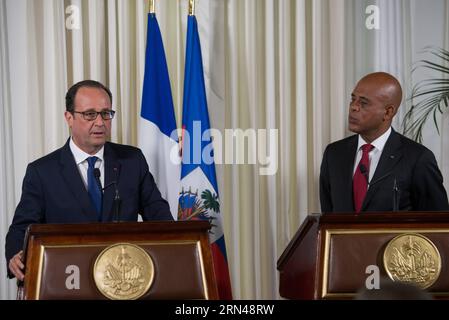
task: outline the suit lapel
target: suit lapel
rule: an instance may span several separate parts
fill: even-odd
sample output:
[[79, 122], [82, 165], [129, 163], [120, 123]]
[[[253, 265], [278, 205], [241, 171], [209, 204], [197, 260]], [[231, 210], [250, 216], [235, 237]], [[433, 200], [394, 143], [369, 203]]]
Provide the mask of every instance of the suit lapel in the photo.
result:
[[96, 221], [97, 219], [97, 214], [95, 209], [89, 197], [88, 193], [84, 184], [74, 158], [69, 146], [69, 139], [63, 147], [61, 151], [60, 163], [61, 167], [61, 173], [64, 179], [70, 190], [74, 195], [82, 210], [82, 213], [86, 215], [89, 220]]
[[353, 177], [354, 163], [357, 150], [358, 140], [358, 135], [354, 135], [353, 138], [348, 140], [347, 149], [342, 158], [342, 161], [339, 167], [343, 169], [343, 177], [342, 181], [348, 181], [343, 187], [343, 191], [342, 195], [344, 195], [345, 199], [345, 205], [348, 209], [348, 211], [354, 211], [353, 194]]
[[[395, 166], [403, 156], [402, 149], [402, 145], [399, 133], [398, 135], [392, 128], [392, 132], [386, 143], [375, 172], [370, 182], [370, 186], [367, 192], [362, 208], [362, 211], [368, 205], [370, 201], [376, 193], [376, 191], [380, 186], [382, 181], [386, 178], [391, 175]], [[390, 187], [393, 189], [393, 186]]]
[[[115, 196], [115, 189], [118, 185], [121, 165], [120, 164], [117, 156], [110, 143], [106, 143], [104, 150], [104, 156], [105, 164], [104, 162], [105, 174], [105, 188], [103, 196], [103, 208], [102, 221], [112, 221], [112, 208], [113, 200]], [[114, 187], [113, 183], [116, 183], [116, 187]]]

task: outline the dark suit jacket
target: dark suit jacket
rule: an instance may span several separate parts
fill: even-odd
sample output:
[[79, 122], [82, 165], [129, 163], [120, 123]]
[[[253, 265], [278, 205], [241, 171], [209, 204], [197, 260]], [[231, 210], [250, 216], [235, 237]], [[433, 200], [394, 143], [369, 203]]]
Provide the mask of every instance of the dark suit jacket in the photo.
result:
[[[399, 210], [418, 211], [445, 211], [449, 210], [448, 198], [443, 185], [443, 179], [433, 153], [425, 147], [403, 136], [393, 130], [386, 143], [375, 172], [372, 178], [361, 211], [393, 211], [393, 194], [394, 180], [396, 179], [399, 190]], [[352, 182], [354, 164], [358, 141], [358, 134], [347, 138], [328, 145], [324, 153], [321, 166], [320, 181], [320, 199], [322, 212], [354, 212]]]
[[[8, 262], [18, 251], [22, 250], [26, 228], [33, 223], [75, 223], [98, 222], [97, 214], [86, 190], [68, 142], [63, 147], [29, 164], [23, 182], [21, 199], [16, 209], [14, 218], [6, 237], [5, 255]], [[112, 182], [116, 180], [121, 200], [120, 220], [125, 221], [137, 221], [139, 213], [144, 220], [173, 220], [168, 203], [162, 197], [149, 170], [145, 157], [140, 150], [134, 147], [107, 142], [104, 147], [104, 182], [106, 187]], [[112, 220], [113, 199], [115, 194], [115, 188], [112, 186], [104, 190], [103, 203], [102, 221], [106, 222]]]

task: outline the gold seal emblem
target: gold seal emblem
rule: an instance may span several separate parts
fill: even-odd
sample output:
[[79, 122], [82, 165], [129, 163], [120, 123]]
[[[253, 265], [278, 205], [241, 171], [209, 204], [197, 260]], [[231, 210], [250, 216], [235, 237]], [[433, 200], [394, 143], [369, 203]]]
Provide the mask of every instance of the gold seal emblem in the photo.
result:
[[440, 275], [441, 267], [441, 258], [438, 250], [434, 244], [427, 238], [418, 234], [404, 234], [396, 237], [389, 242], [385, 249], [383, 257], [383, 261], [385, 269], [389, 277], [394, 281], [399, 281], [412, 283], [423, 289], [425, 289], [433, 285]]
[[137, 299], [144, 295], [149, 289], [153, 281], [154, 275], [154, 264], [149, 254], [139, 246], [128, 243], [120, 243], [108, 247], [99, 254], [94, 265], [93, 274], [95, 283], [100, 292], [109, 299], [120, 300], [126, 300]]

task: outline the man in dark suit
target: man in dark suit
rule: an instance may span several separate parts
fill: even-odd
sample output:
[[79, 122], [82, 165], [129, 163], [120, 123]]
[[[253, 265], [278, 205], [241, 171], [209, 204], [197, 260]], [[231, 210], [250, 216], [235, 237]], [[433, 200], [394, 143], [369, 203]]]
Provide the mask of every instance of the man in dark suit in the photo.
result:
[[74, 85], [67, 91], [65, 118], [71, 130], [71, 137], [63, 147], [29, 164], [23, 181], [22, 196], [16, 210], [14, 218], [7, 235], [5, 252], [11, 277], [15, 276], [20, 280], [24, 279], [22, 257], [22, 249], [26, 228], [33, 223], [72, 223], [105, 222], [113, 220], [113, 200], [117, 187], [121, 200], [120, 221], [137, 221], [138, 214], [142, 215], [143, 220], [173, 220], [168, 203], [162, 197], [149, 170], [145, 157], [138, 148], [106, 142], [110, 137], [112, 119], [115, 113], [112, 109], [112, 95], [109, 89], [97, 81], [85, 80]]
[[394, 131], [391, 127], [391, 123], [401, 103], [402, 91], [399, 81], [389, 74], [380, 72], [367, 75], [359, 81], [352, 93], [348, 119], [349, 123], [349, 130], [358, 134], [328, 145], [323, 156], [320, 177], [320, 199], [322, 212], [347, 212], [404, 210], [415, 211], [441, 211], [449, 210], [448, 198], [443, 185], [443, 179], [434, 156], [430, 150]]

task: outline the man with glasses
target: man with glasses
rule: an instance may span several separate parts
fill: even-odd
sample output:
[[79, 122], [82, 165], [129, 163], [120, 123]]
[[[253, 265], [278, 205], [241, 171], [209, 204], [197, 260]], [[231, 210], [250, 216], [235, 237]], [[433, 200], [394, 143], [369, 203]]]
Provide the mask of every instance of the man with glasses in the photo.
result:
[[112, 109], [112, 95], [109, 89], [97, 81], [86, 80], [77, 83], [70, 88], [66, 95], [66, 104], [65, 119], [71, 131], [71, 136], [63, 147], [29, 164], [24, 178], [21, 199], [16, 209], [15, 216], [7, 234], [5, 252], [9, 270], [9, 275], [23, 281], [22, 249], [26, 228], [33, 223], [73, 223], [113, 221], [113, 199], [118, 190], [121, 200], [119, 221], [137, 221], [139, 213], [143, 220], [173, 220], [167, 201], [163, 199], [150, 172], [144, 156], [140, 150], [134, 147], [108, 142], [111, 132], [111, 123], [115, 113]]

